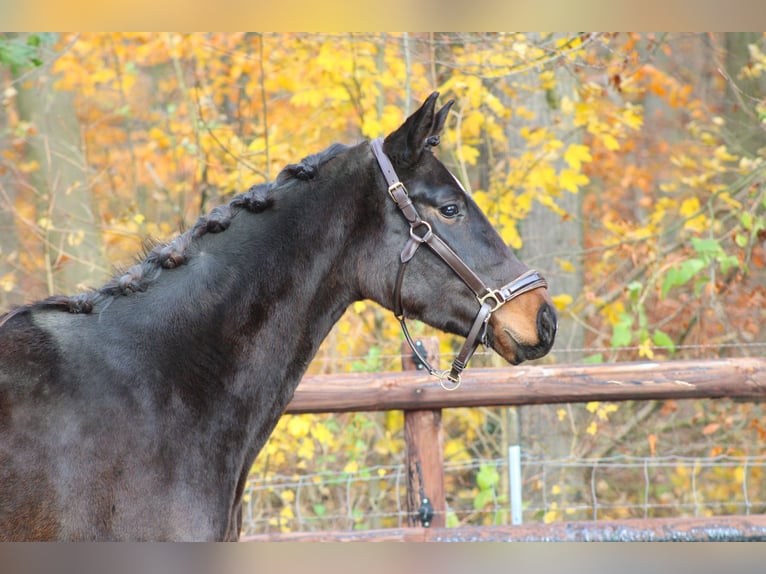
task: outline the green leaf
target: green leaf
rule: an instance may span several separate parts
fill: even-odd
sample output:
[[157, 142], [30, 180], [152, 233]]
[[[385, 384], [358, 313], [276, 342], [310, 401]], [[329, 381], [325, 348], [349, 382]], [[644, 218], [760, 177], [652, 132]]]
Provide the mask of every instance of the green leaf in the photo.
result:
[[629, 283], [626, 288], [627, 288], [631, 301], [635, 302], [639, 299], [641, 292], [643, 289], [643, 284], [638, 281], [634, 281]]
[[680, 266], [671, 268], [666, 275], [661, 290], [662, 299], [666, 297], [669, 290], [674, 287], [684, 285], [706, 266], [706, 262], [698, 258], [694, 258], [684, 261]]
[[613, 347], [621, 347], [628, 346], [632, 340], [632, 332], [634, 321], [634, 317], [630, 314], [624, 312], [620, 314], [618, 323], [614, 325], [611, 343]]
[[600, 364], [604, 362], [604, 357], [602, 353], [592, 355], [588, 356], [582, 359], [582, 362], [586, 364]]
[[446, 528], [454, 528], [460, 525], [460, 521], [457, 515], [454, 511], [448, 510], [446, 517]]
[[314, 504], [313, 506], [313, 510], [315, 514], [319, 517], [323, 517], [327, 515], [327, 509], [325, 505], [321, 504]]
[[675, 352], [675, 345], [671, 337], [661, 330], [655, 330], [653, 335], [652, 340], [655, 346], [665, 348], [672, 353]]
[[695, 251], [701, 255], [708, 256], [710, 259], [724, 252], [720, 244], [715, 239], [709, 238], [702, 238], [692, 237], [691, 240], [692, 246]]
[[739, 260], [736, 256], [732, 255], [726, 255], [719, 258], [721, 269], [724, 274], [728, 273], [732, 269], [739, 267]]
[[739, 247], [744, 248], [747, 246], [749, 241], [747, 235], [741, 233], [737, 233], [735, 236], [735, 242]]
[[490, 490], [498, 483], [500, 477], [494, 466], [488, 465], [481, 465], [479, 472], [477, 473], [476, 482], [481, 491]]
[[481, 490], [473, 500], [473, 504], [474, 510], [481, 510], [494, 501], [494, 492], [490, 489], [488, 490]]

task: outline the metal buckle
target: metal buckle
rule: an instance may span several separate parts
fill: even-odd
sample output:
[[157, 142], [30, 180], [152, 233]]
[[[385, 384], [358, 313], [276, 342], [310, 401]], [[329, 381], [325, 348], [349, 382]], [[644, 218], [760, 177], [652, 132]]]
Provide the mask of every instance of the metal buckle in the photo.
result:
[[480, 305], [489, 304], [487, 300], [492, 299], [496, 305], [490, 307], [490, 313], [494, 312], [504, 304], [506, 300], [499, 289], [488, 289], [487, 293], [481, 296], [477, 296]]
[[394, 191], [399, 188], [401, 188], [406, 197], [408, 193], [405, 186], [401, 181], [397, 181], [389, 186], [388, 192], [393, 201], [398, 204], [398, 200], [394, 196]]

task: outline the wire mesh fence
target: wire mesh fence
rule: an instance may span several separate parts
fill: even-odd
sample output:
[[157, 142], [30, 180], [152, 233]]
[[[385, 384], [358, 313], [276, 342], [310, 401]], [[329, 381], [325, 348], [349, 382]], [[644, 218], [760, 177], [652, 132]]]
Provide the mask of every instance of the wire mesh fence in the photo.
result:
[[[766, 512], [766, 456], [663, 456], [653, 457], [622, 455], [599, 458], [568, 458], [547, 460], [523, 452], [521, 461], [522, 520], [526, 523], [547, 523], [572, 520], [604, 520], [626, 518], [694, 517], [760, 514]], [[402, 527], [408, 524], [406, 505], [406, 469], [402, 463], [368, 468], [355, 472], [326, 472], [274, 477], [264, 480], [252, 478], [246, 487], [243, 533], [342, 530]], [[511, 515], [509, 488], [510, 483], [508, 458], [500, 458], [445, 464], [445, 479], [448, 485], [447, 526], [509, 524]], [[272, 507], [275, 500], [282, 507], [278, 515], [264, 510], [266, 506]]]

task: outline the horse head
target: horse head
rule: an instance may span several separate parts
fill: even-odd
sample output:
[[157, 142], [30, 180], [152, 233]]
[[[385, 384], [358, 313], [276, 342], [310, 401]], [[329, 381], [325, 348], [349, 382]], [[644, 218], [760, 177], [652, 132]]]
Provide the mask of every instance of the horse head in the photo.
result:
[[386, 274], [385, 283], [374, 288], [378, 302], [393, 310], [403, 323], [405, 317], [415, 318], [442, 330], [469, 338], [468, 349], [457, 358], [464, 363], [452, 368], [459, 383], [459, 374], [478, 343], [485, 342], [512, 364], [541, 357], [552, 348], [558, 322], [545, 280], [518, 260], [459, 181], [433, 154], [453, 101], [436, 110], [437, 93], [433, 93], [397, 130], [372, 144], [380, 169], [375, 193], [385, 197], [385, 225], [373, 257], [387, 269], [400, 269]]

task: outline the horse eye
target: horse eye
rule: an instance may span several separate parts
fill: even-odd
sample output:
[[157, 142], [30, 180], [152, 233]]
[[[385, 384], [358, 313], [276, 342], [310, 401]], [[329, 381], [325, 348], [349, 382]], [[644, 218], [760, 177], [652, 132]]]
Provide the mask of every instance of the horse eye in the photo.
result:
[[439, 208], [440, 213], [445, 217], [450, 219], [459, 216], [459, 207], [455, 204], [449, 204]]

